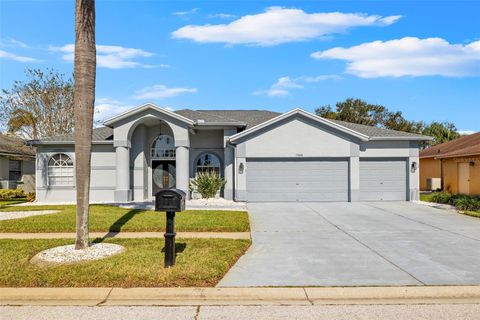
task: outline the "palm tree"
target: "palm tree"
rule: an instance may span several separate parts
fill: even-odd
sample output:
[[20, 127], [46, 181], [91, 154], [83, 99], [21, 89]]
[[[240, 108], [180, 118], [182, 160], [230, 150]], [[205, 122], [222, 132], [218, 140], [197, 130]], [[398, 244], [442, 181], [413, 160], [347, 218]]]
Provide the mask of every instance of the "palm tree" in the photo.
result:
[[75, 136], [76, 180], [76, 201], [77, 205], [76, 214], [76, 236], [75, 249], [84, 249], [88, 247], [89, 243], [88, 225], [89, 207], [90, 174], [91, 164], [91, 150], [93, 119], [93, 112], [95, 96], [96, 62], [95, 31], [95, 0], [76, 0], [75, 19], [75, 48], [74, 71], [74, 104]]

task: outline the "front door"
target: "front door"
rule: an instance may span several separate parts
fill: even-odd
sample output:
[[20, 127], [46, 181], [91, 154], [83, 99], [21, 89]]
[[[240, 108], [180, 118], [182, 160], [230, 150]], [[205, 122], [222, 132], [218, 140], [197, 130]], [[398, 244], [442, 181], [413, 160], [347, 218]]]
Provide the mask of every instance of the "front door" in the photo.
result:
[[469, 194], [470, 172], [470, 164], [467, 162], [463, 163], [458, 163], [458, 193], [463, 194]]
[[167, 160], [153, 160], [152, 163], [152, 191], [154, 196], [160, 189], [169, 188], [175, 188], [176, 182], [176, 174], [175, 161]]

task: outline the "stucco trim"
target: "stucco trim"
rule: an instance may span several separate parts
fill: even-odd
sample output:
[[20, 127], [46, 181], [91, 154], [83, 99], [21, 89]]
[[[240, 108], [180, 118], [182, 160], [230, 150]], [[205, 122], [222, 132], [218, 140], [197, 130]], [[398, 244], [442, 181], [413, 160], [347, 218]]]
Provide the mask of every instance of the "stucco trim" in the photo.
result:
[[168, 110], [168, 109], [158, 106], [152, 103], [146, 103], [126, 111], [106, 120], [103, 124], [108, 127], [112, 127], [114, 123], [115, 123], [130, 116], [145, 110], [151, 109], [161, 113], [169, 116], [185, 123], [189, 125], [193, 125], [194, 121]]
[[381, 140], [386, 141], [384, 140], [391, 141], [433, 141], [434, 139], [433, 137], [427, 136], [413, 136], [395, 137], [389, 136], [387, 137], [372, 137], [368, 140], [372, 141], [376, 141]]
[[356, 131], [350, 129], [333, 122], [321, 117], [315, 115], [300, 108], [296, 108], [286, 113], [280, 115], [274, 118], [255, 126], [240, 133], [234, 135], [229, 138], [229, 142], [234, 143], [240, 139], [248, 136], [264, 128], [283, 120], [297, 115], [301, 115], [318, 122], [360, 139], [360, 140], [364, 141], [368, 141], [369, 137]]

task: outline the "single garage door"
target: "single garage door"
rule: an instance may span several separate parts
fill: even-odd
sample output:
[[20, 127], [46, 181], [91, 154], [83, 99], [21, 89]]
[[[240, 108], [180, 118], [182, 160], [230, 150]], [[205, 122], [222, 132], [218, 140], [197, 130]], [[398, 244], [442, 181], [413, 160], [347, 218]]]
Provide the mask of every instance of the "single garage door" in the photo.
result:
[[247, 167], [246, 171], [247, 179], [247, 200], [253, 202], [265, 202], [284, 201], [289, 202], [302, 201], [306, 202], [310, 201], [314, 202], [325, 201], [348, 201], [348, 159], [334, 160], [324, 160], [316, 159], [308, 160], [292, 159], [261, 159], [247, 159]]
[[395, 200], [400, 201], [406, 200], [407, 188], [407, 175], [406, 160], [402, 159], [360, 159], [360, 200], [367, 201]]

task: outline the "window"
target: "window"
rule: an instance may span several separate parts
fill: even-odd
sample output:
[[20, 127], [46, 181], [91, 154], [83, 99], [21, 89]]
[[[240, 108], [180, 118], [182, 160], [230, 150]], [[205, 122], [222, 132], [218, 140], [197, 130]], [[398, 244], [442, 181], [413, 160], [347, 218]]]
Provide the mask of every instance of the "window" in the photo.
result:
[[171, 136], [167, 135], [161, 135], [156, 138], [152, 144], [151, 152], [152, 158], [160, 159], [163, 158], [175, 158], [175, 151], [174, 140]]
[[21, 171], [21, 161], [19, 160], [11, 160], [10, 158], [9, 163], [9, 180], [14, 181], [20, 181], [22, 176]]
[[48, 186], [73, 186], [74, 182], [74, 173], [73, 162], [71, 158], [65, 154], [60, 153], [52, 156], [48, 163]]
[[215, 155], [211, 153], [205, 153], [201, 155], [200, 155], [196, 163], [196, 172], [215, 172], [219, 174], [220, 174], [220, 168], [221, 166], [219, 158]]

